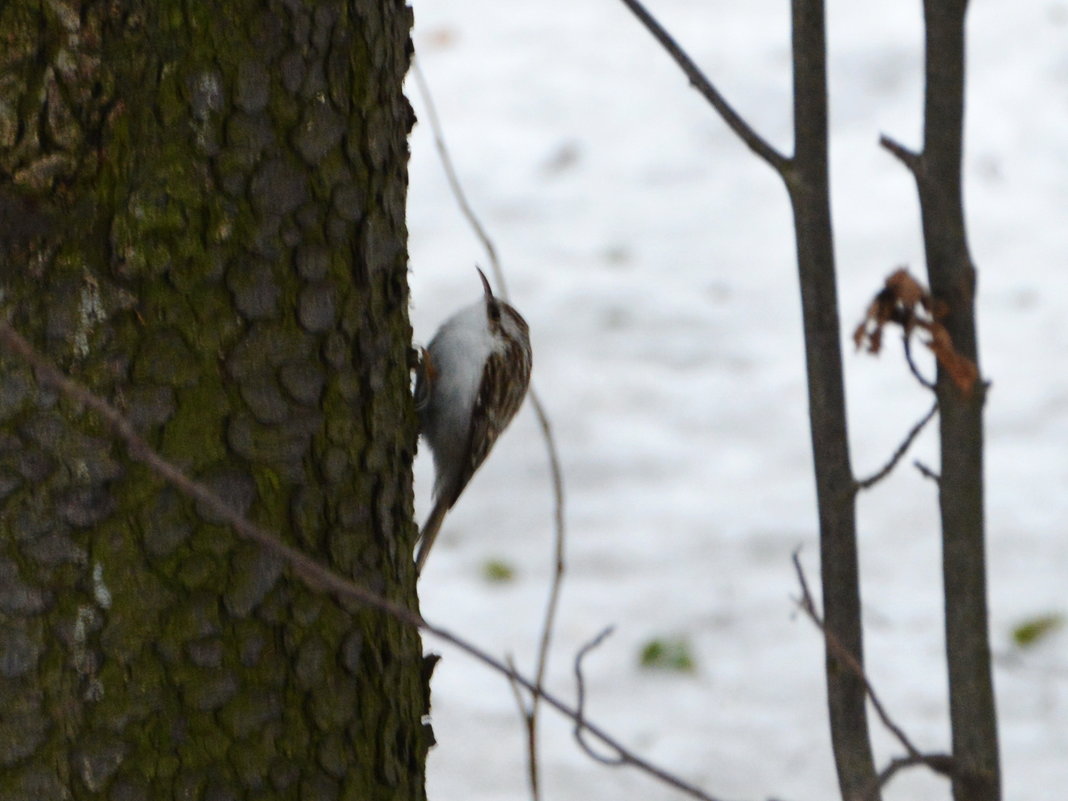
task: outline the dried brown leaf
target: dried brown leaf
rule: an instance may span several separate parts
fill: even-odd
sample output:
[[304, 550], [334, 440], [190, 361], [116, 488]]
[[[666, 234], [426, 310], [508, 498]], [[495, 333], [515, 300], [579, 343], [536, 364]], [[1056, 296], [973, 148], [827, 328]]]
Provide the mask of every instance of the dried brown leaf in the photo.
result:
[[853, 341], [856, 349], [860, 349], [864, 344], [866, 338], [867, 318], [865, 318], [856, 327], [853, 333]]
[[858, 349], [865, 347], [868, 353], [877, 354], [881, 347], [881, 329], [887, 320], [885, 307], [880, 301], [880, 296], [876, 296], [867, 309], [865, 316], [857, 326], [853, 334], [854, 345]]
[[854, 331], [853, 338], [857, 348], [865, 347], [869, 353], [878, 354], [881, 348], [883, 328], [889, 323], [900, 325], [908, 338], [916, 327], [929, 332], [930, 340], [926, 344], [933, 352], [938, 362], [962, 393], [969, 394], [979, 377], [976, 364], [970, 359], [960, 354], [954, 346], [950, 334], [940, 321], [948, 315], [948, 308], [944, 302], [934, 300], [927, 289], [904, 268], [899, 268], [888, 276], [883, 287], [876, 295], [867, 309], [864, 318]]
[[918, 304], [928, 309], [930, 297], [928, 291], [910, 274], [906, 268], [899, 268], [886, 279], [885, 286], [893, 295], [898, 303], [902, 304], [906, 309], [913, 311]]
[[866, 311], [864, 318], [854, 331], [854, 342], [858, 348], [865, 346], [869, 353], [876, 354], [880, 351], [883, 327], [888, 323], [895, 323], [901, 326], [908, 335], [917, 322], [917, 307], [924, 309], [929, 308], [930, 298], [927, 290], [912, 277], [905, 268], [900, 268], [890, 275], [886, 280], [883, 288], [877, 293]]
[[926, 326], [932, 338], [926, 345], [931, 349], [939, 363], [947, 373], [961, 392], [966, 395], [970, 394], [979, 376], [976, 364], [970, 359], [960, 354], [955, 348], [949, 333], [942, 324], [936, 322]]

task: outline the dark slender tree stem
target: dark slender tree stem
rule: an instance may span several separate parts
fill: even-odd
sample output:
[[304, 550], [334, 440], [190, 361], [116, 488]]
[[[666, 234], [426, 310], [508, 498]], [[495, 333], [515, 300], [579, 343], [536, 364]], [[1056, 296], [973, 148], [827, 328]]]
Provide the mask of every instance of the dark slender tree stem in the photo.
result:
[[[954, 801], [999, 801], [1000, 777], [995, 705], [990, 660], [985, 559], [982, 414], [986, 385], [981, 380], [969, 395], [962, 393], [940, 365], [936, 389], [940, 407], [941, 462], [939, 492], [943, 542], [946, 643], [948, 660], [953, 751], [961, 770], [953, 783]], [[926, 58], [925, 120], [924, 143], [916, 175], [919, 192], [929, 280], [932, 295], [948, 312], [942, 320], [958, 352], [979, 365], [974, 309], [975, 271], [968, 248], [963, 209], [961, 171], [962, 167], [965, 66], [964, 24], [966, 0], [925, 0]]]
[[[854, 479], [850, 462], [841, 353], [828, 173], [828, 126], [824, 0], [792, 0], [795, 153], [787, 185], [793, 208], [803, 319], [812, 442], [821, 535], [820, 555], [825, 627], [863, 669], [861, 609], [856, 534]], [[828, 642], [825, 652], [831, 738], [842, 799], [856, 799], [878, 783], [870, 742], [864, 682], [842, 660]]]

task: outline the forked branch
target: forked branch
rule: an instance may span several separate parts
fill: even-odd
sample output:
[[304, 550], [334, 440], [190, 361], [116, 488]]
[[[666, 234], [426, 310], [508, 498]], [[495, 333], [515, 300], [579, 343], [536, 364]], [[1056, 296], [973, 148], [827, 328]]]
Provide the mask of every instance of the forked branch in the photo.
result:
[[906, 767], [921, 764], [944, 776], [954, 776], [956, 768], [953, 757], [943, 754], [924, 754], [918, 749], [901, 728], [890, 716], [861, 665], [852, 654], [840, 641], [834, 632], [829, 629], [818, 612], [799, 559], [799, 551], [794, 551], [792, 558], [802, 595], [797, 602], [800, 609], [822, 633], [828, 646], [838, 658], [862, 683], [869, 701], [883, 724], [905, 750], [908, 757], [894, 760], [879, 774], [876, 781], [866, 795], [866, 799], [877, 799], [880, 790], [896, 772]]
[[915, 424], [895, 451], [888, 462], [877, 472], [865, 479], [856, 481], [854, 487], [856, 491], [868, 489], [890, 474], [905, 455], [915, 440], [938, 410], [937, 400], [922, 418]]
[[801, 596], [797, 602], [800, 609], [821, 631], [829, 647], [837, 657], [863, 684], [866, 694], [884, 725], [912, 757], [919, 757], [920, 753], [903, 731], [889, 716], [871, 684], [862, 666], [848, 649], [840, 641], [835, 633], [828, 628], [818, 612], [810, 591], [799, 557], [799, 550], [791, 555], [801, 590]]
[[879, 144], [896, 158], [918, 179], [922, 176], [922, 160], [920, 155], [901, 144], [887, 135], [884, 134], [880, 136]]

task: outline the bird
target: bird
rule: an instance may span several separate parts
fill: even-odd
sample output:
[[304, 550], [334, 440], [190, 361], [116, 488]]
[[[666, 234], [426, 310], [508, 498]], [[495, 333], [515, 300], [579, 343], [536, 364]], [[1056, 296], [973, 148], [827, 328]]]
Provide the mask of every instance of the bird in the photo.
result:
[[432, 452], [435, 468], [433, 506], [421, 530], [415, 563], [417, 576], [421, 572], [444, 518], [519, 409], [527, 391], [533, 364], [528, 324], [515, 308], [494, 295], [485, 274], [476, 267], [483, 286], [483, 297], [456, 312], [443, 323], [423, 352], [414, 392], [421, 434]]

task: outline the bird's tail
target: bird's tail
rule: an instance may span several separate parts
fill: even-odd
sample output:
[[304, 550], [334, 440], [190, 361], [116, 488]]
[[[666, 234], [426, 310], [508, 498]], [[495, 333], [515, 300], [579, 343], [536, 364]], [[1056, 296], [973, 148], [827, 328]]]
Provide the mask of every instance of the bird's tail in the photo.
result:
[[417, 576], [420, 574], [445, 516], [450, 506], [448, 493], [439, 493], [432, 509], [421, 531], [420, 540], [415, 562]]

